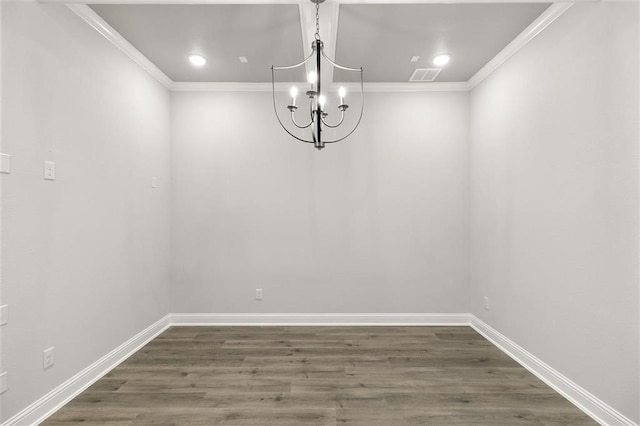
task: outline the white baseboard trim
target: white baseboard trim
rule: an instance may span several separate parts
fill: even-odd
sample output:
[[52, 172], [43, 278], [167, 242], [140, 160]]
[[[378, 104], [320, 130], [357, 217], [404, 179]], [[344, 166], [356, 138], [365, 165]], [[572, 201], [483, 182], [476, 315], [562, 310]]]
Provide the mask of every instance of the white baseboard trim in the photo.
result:
[[133, 337], [106, 355], [63, 383], [41, 398], [3, 423], [2, 426], [13, 426], [36, 425], [42, 422], [60, 408], [129, 357], [135, 352], [170, 326], [169, 316], [167, 315]]
[[496, 346], [567, 399], [592, 418], [603, 425], [639, 426], [637, 424], [530, 353], [473, 315], [465, 313], [420, 314], [239, 314], [186, 313], [169, 314], [136, 335], [35, 402], [3, 423], [2, 426], [37, 425], [126, 359], [158, 335], [171, 326], [232, 326], [236, 325], [271, 326], [279, 325], [294, 326], [312, 325], [317, 326], [470, 326]]
[[470, 315], [470, 326], [501, 350], [568, 400], [600, 424], [608, 426], [637, 426], [637, 424], [571, 380], [518, 345], [514, 342], [473, 315]]
[[444, 326], [468, 326], [470, 322], [469, 314], [463, 313], [422, 314], [418, 313], [408, 314], [393, 313], [387, 314], [374, 314], [370, 313], [354, 314], [338, 314], [330, 313], [308, 314], [297, 313], [285, 314], [256, 313], [223, 314], [201, 313], [170, 313], [171, 324], [177, 326], [235, 326], [239, 325], [264, 326], [303, 326], [307, 325], [324, 326]]

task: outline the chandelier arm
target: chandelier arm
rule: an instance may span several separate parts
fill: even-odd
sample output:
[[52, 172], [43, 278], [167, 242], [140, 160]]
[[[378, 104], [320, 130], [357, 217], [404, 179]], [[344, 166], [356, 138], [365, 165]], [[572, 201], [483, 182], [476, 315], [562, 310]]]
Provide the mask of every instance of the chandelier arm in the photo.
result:
[[336, 128], [340, 126], [344, 120], [345, 115], [344, 110], [341, 113], [341, 118], [339, 122], [337, 124], [333, 125], [328, 124], [324, 119], [323, 117], [322, 119], [322, 123], [327, 127], [332, 128]]
[[286, 70], [296, 68], [302, 66], [312, 58], [314, 54], [314, 52], [313, 51], [310, 55], [301, 62], [295, 65], [285, 66], [273, 66], [271, 67], [272, 71], [275, 70]]
[[313, 125], [313, 121], [310, 121], [307, 125], [303, 126], [299, 125], [296, 121], [295, 118], [294, 113], [295, 112], [291, 111], [291, 119], [294, 125], [299, 128], [302, 129], [308, 128], [312, 123]]
[[273, 102], [274, 112], [279, 123], [284, 130], [292, 137], [302, 142], [309, 143], [314, 143], [314, 141], [311, 141], [303, 139], [293, 134], [282, 122], [278, 114], [276, 105], [275, 94], [275, 83], [274, 70], [272, 66], [272, 96]]
[[324, 50], [321, 51], [323, 57], [331, 64], [335, 67], [336, 67], [340, 69], [348, 71], [361, 72], [363, 71], [363, 68], [352, 68], [343, 66], [338, 64], [329, 58], [324, 52]]
[[360, 70], [361, 74], [361, 109], [359, 117], [357, 123], [349, 133], [343, 137], [339, 139], [330, 141], [324, 141], [324, 143], [334, 143], [339, 142], [345, 139], [351, 135], [357, 128], [362, 120], [364, 108], [364, 92], [363, 87], [364, 89], [363, 78], [363, 71], [362, 69]]

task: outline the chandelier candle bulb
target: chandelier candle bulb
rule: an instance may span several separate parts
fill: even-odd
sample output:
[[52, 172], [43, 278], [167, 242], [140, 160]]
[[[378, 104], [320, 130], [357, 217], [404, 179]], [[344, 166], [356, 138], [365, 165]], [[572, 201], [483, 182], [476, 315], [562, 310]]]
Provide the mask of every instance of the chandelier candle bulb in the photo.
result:
[[316, 83], [317, 77], [316, 72], [314, 71], [310, 71], [308, 75], [308, 82], [313, 85], [314, 84]]
[[298, 94], [298, 90], [297, 87], [293, 86], [290, 91], [291, 99], [292, 97], [291, 104], [292, 106], [296, 106], [296, 98]]
[[344, 105], [344, 99], [346, 95], [346, 90], [344, 87], [340, 87], [339, 89], [340, 105]]
[[320, 109], [324, 109], [325, 104], [326, 102], [326, 98], [325, 96], [321, 94], [318, 99], [318, 104], [319, 102]]

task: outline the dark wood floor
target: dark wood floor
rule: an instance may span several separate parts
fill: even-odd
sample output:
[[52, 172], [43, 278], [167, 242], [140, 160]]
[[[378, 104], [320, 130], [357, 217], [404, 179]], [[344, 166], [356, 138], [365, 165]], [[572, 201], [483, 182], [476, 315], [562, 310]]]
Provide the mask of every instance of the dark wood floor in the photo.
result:
[[174, 327], [163, 333], [48, 419], [45, 425], [82, 424], [245, 425], [586, 425], [596, 424], [567, 401], [500, 351], [469, 327]]

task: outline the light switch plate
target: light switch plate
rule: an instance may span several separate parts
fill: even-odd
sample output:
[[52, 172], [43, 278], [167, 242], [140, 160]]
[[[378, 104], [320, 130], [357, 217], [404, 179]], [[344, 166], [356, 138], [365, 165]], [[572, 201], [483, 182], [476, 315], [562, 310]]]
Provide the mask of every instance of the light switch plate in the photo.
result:
[[151, 187], [153, 188], [157, 188], [158, 182], [158, 178], [156, 177], [152, 177], [151, 180]]
[[11, 155], [7, 154], [0, 154], [0, 173], [10, 174], [11, 172]]
[[0, 326], [4, 325], [8, 323], [8, 305], [4, 305], [0, 306]]
[[55, 180], [56, 171], [55, 168], [55, 162], [51, 161], [44, 161], [44, 179], [47, 180]]

